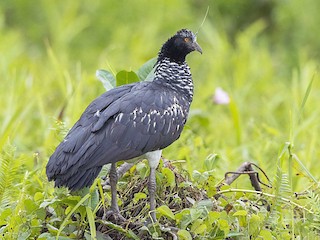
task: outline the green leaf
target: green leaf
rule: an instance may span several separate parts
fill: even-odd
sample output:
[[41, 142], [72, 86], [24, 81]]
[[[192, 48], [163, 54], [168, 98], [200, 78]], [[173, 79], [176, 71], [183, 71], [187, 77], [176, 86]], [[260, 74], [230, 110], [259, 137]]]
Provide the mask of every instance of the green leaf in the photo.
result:
[[236, 139], [238, 144], [242, 143], [241, 142], [242, 136], [242, 126], [240, 120], [240, 116], [239, 109], [235, 101], [232, 100], [230, 103], [230, 112], [233, 120], [235, 135], [236, 133]]
[[212, 209], [213, 205], [213, 203], [211, 199], [202, 199], [204, 200], [200, 200], [197, 204], [196, 206], [199, 210], [200, 209], [206, 208], [207, 211], [210, 211]]
[[99, 205], [100, 201], [99, 197], [99, 193], [97, 189], [95, 189], [91, 192], [90, 205], [91, 209], [94, 209]]
[[210, 211], [208, 214], [207, 220], [210, 224], [211, 225], [217, 220], [219, 219], [221, 215], [220, 212], [216, 212]]
[[[124, 239], [130, 239], [139, 240], [140, 238], [131, 230], [130, 229], [128, 230], [124, 228], [123, 227], [113, 223], [109, 221], [103, 220], [99, 219], [101, 220], [97, 220], [98, 223], [103, 223], [101, 224], [105, 225], [110, 228], [117, 231], [119, 233], [123, 233], [127, 238]], [[142, 228], [141, 229], [142, 231]]]
[[192, 178], [193, 176], [194, 180], [200, 183], [201, 183], [205, 182], [208, 178], [208, 176], [206, 172], [202, 173], [196, 170], [195, 169], [192, 173]]
[[92, 211], [90, 207], [86, 207], [87, 218], [89, 223], [91, 236], [91, 239], [96, 239], [96, 227], [94, 219], [94, 216]]
[[159, 207], [158, 206], [157, 210], [160, 214], [170, 218], [174, 220], [175, 218], [174, 214], [173, 213], [169, 207], [165, 205], [163, 205]]
[[219, 227], [223, 232], [224, 230], [225, 235], [227, 235], [229, 233], [230, 229], [230, 227], [227, 220], [223, 219], [219, 219], [219, 221], [218, 219]]
[[195, 232], [195, 231], [203, 222], [203, 220], [201, 219], [196, 219], [193, 223], [190, 230], [193, 232]]
[[135, 193], [134, 195], [133, 202], [136, 203], [140, 200], [142, 199], [146, 199], [147, 197], [148, 196], [144, 193], [140, 192], [139, 193]]
[[65, 214], [68, 215], [72, 209], [71, 205], [70, 207], [69, 205], [65, 210]]
[[179, 230], [177, 233], [177, 234], [179, 238], [179, 240], [192, 240], [192, 237], [190, 233], [186, 230]]
[[194, 221], [198, 219], [201, 215], [203, 211], [202, 209], [190, 209], [190, 214], [192, 221]]
[[249, 234], [252, 235], [253, 235], [258, 231], [261, 221], [260, 222], [260, 217], [258, 215], [254, 214], [253, 213], [249, 221]]
[[191, 231], [196, 234], [201, 234], [205, 232], [207, 228], [207, 227], [204, 223], [203, 225], [203, 221], [202, 219], [198, 219], [195, 221], [194, 222], [191, 227]]
[[140, 81], [139, 80], [139, 78], [135, 72], [131, 71], [127, 71], [123, 70], [123, 71], [118, 72], [116, 76], [116, 85], [119, 86], [132, 83]]
[[173, 171], [168, 168], [164, 168], [163, 167], [162, 172], [165, 176], [166, 182], [167, 180], [167, 184], [170, 188], [174, 188], [176, 184], [175, 177], [175, 173], [174, 175]]
[[240, 210], [236, 212], [232, 215], [235, 216], [246, 216], [247, 215], [247, 211], [243, 210]]
[[82, 204], [90, 197], [90, 194], [88, 194], [82, 198], [73, 208], [68, 214], [65, 218], [63, 222], [62, 222], [56, 236], [57, 240], [60, 235], [63, 229], [64, 229], [68, 222], [71, 216], [81, 205]]
[[178, 223], [184, 218], [187, 218], [187, 216], [190, 220], [191, 221], [190, 213], [190, 209], [186, 208], [182, 210], [182, 211], [175, 214], [175, 218]]
[[308, 86], [302, 101], [299, 111], [299, 120], [301, 119], [303, 110], [305, 106], [307, 100], [310, 94], [312, 87], [313, 82], [314, 80], [315, 74], [314, 74]]
[[50, 234], [49, 232], [46, 232], [41, 234], [36, 238], [39, 240], [55, 240], [55, 237]]
[[206, 224], [202, 224], [198, 226], [194, 231], [195, 234], [203, 234], [207, 229], [207, 228]]
[[148, 167], [146, 163], [144, 162], [140, 162], [136, 165], [136, 169], [142, 179], [146, 178], [148, 175]]
[[0, 210], [2, 211], [0, 215], [0, 223], [1, 227], [2, 225], [6, 225], [7, 223], [7, 222], [6, 218], [10, 216], [12, 214], [12, 210], [9, 208], [8, 208], [4, 210]]
[[103, 85], [107, 92], [108, 91], [111, 89], [116, 87], [116, 80], [112, 73], [106, 70], [101, 69], [96, 71], [96, 75], [97, 79], [101, 81]]
[[28, 213], [31, 213], [37, 209], [39, 207], [34, 203], [35, 202], [29, 199], [25, 199], [27, 200], [24, 200], [24, 204], [25, 208]]
[[153, 69], [155, 65], [157, 58], [153, 58], [151, 59], [145, 63], [138, 69], [137, 74], [141, 82], [142, 81], [149, 81], [153, 79], [154, 77], [154, 73]]
[[36, 214], [39, 219], [44, 220], [46, 216], [46, 212], [45, 209], [41, 208], [40, 208], [36, 210]]
[[34, 196], [34, 201], [38, 201], [43, 199], [43, 193], [39, 192], [36, 192]]
[[216, 168], [218, 158], [219, 158], [217, 154], [211, 154], [206, 157], [208, 158], [206, 158], [204, 163], [207, 171], [214, 169], [215, 169], [215, 166]]
[[270, 230], [266, 230], [264, 229], [260, 231], [259, 237], [262, 237], [260, 238], [266, 240], [270, 240], [274, 239], [272, 237], [272, 232], [271, 234]]

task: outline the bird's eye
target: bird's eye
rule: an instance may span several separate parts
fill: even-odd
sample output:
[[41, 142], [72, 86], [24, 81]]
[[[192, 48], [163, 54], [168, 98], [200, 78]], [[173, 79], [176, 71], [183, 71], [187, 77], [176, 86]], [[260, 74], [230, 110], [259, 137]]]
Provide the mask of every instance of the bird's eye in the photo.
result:
[[190, 42], [190, 38], [186, 37], [185, 36], [184, 40], [186, 43]]

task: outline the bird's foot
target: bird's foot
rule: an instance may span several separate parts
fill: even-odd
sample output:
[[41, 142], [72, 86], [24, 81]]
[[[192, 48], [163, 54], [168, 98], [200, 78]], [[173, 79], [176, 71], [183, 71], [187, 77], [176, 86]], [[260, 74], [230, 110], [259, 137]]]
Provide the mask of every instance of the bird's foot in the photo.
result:
[[128, 220], [121, 215], [119, 211], [118, 211], [111, 210], [107, 211], [104, 215], [102, 219], [104, 220], [108, 220], [116, 224], [121, 224], [128, 221]]

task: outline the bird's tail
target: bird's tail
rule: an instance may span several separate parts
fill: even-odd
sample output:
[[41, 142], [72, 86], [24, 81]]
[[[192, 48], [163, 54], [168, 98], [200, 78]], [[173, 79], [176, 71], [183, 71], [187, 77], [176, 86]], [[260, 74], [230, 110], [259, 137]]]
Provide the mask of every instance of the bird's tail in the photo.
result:
[[50, 180], [54, 180], [55, 182], [55, 187], [66, 187], [73, 191], [81, 189], [85, 187], [90, 187], [95, 179], [98, 175], [101, 170], [102, 166], [92, 168], [83, 170], [80, 169], [76, 172], [71, 175], [67, 173], [65, 174], [57, 175], [53, 176]]

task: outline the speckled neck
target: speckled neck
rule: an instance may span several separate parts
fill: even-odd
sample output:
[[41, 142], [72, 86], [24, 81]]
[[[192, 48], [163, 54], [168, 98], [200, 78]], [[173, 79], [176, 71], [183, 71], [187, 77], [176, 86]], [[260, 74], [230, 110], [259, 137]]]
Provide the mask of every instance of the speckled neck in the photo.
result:
[[155, 75], [154, 81], [159, 83], [180, 93], [186, 97], [191, 104], [193, 96], [193, 84], [191, 72], [189, 67], [185, 61], [180, 64], [172, 61], [168, 58], [164, 58], [156, 64]]

